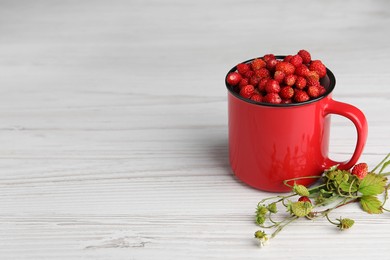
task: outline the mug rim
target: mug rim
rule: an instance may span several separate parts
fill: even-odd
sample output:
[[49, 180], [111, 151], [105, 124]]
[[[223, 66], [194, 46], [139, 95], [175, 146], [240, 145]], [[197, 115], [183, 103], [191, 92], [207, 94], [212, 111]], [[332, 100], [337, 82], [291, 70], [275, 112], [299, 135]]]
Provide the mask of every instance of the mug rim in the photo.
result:
[[[326, 97], [330, 94], [331, 94], [335, 87], [336, 81], [335, 77], [332, 71], [326, 67], [326, 75], [328, 76], [329, 80], [329, 85], [326, 90], [325, 94], [324, 94], [319, 97], [302, 102], [297, 103], [283, 104], [277, 104], [262, 102], [257, 102], [243, 97], [238, 94], [240, 93], [235, 92], [232, 88], [227, 82], [227, 77], [229, 73], [234, 72], [237, 70], [237, 65], [235, 66], [229, 70], [225, 77], [225, 84], [228, 91], [237, 98], [245, 102], [260, 106], [277, 107], [288, 107], [301, 106], [313, 103], [318, 101]], [[275, 55], [275, 58], [280, 60], [284, 59], [287, 55]], [[241, 63], [248, 63], [254, 60], [260, 58], [264, 58], [262, 57], [259, 57], [255, 58], [249, 59]]]

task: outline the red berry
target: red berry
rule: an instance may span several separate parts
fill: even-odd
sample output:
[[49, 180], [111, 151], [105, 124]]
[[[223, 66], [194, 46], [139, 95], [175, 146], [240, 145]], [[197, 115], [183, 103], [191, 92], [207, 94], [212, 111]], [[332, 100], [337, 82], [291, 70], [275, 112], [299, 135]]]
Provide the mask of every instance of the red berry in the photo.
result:
[[312, 71], [316, 71], [320, 78], [321, 78], [325, 77], [326, 73], [326, 68], [324, 64], [319, 60], [315, 60], [310, 63], [309, 68]]
[[301, 90], [305, 88], [307, 83], [306, 79], [304, 77], [298, 76], [295, 83], [296, 88], [301, 89]]
[[267, 95], [263, 97], [263, 102], [276, 104], [280, 104], [282, 100], [281, 100], [280, 96], [276, 93], [268, 93]]
[[261, 79], [261, 78], [255, 75], [253, 76], [249, 79], [249, 84], [255, 86], [257, 86], [259, 83]]
[[275, 58], [274, 54], [267, 54], [265, 55], [264, 55], [263, 59], [266, 63], [267, 62], [272, 59], [276, 59]]
[[226, 80], [229, 85], [234, 86], [238, 84], [241, 80], [242, 78], [240, 74], [236, 72], [233, 72], [229, 73]]
[[266, 62], [263, 59], [258, 58], [254, 59], [251, 63], [251, 66], [253, 70], [260, 70], [258, 69], [263, 68], [266, 66]]
[[250, 99], [256, 102], [262, 102], [262, 96], [258, 94], [253, 94], [255, 95], [252, 95]]
[[310, 97], [315, 98], [319, 97], [320, 95], [320, 90], [319, 86], [309, 86], [307, 90], [307, 93]]
[[298, 55], [294, 55], [294, 57], [293, 55], [289, 62], [295, 67], [297, 67], [301, 65], [303, 61], [302, 57]]
[[295, 69], [295, 68], [291, 63], [282, 61], [276, 64], [276, 70], [281, 71], [285, 73], [285, 75], [289, 75], [294, 73]]
[[246, 71], [248, 72], [245, 72], [244, 76], [243, 74], [244, 77], [249, 79], [255, 74], [254, 71], [250, 70]]
[[303, 64], [299, 66], [298, 66], [295, 71], [295, 74], [299, 76], [306, 77], [307, 73], [308, 75], [309, 70], [307, 66]]
[[240, 89], [241, 88], [249, 84], [249, 80], [246, 78], [242, 78], [239, 83], [238, 85]]
[[304, 102], [309, 100], [310, 98], [306, 92], [302, 90], [296, 90], [294, 96], [294, 101], [298, 103], [300, 102]]
[[300, 50], [298, 53], [298, 55], [302, 57], [303, 63], [306, 64], [310, 63], [311, 59], [311, 55], [308, 51], [304, 50]]
[[276, 65], [277, 65], [278, 61], [275, 59], [271, 59], [269, 60], [268, 60], [266, 64], [266, 68], [271, 71], [272, 71], [274, 70]]
[[271, 79], [269, 79], [266, 84], [265, 87], [265, 91], [268, 93], [278, 93], [280, 91], [280, 87], [279, 83], [275, 80]]
[[275, 71], [274, 75], [274, 79], [280, 83], [282, 82], [285, 77], [285, 73], [281, 71]]
[[354, 166], [351, 172], [352, 174], [356, 176], [360, 179], [363, 179], [368, 173], [368, 165], [365, 163], [359, 163]]
[[291, 104], [292, 102], [292, 100], [290, 99], [282, 99], [281, 104]]
[[320, 91], [320, 95], [324, 95], [326, 92], [326, 88], [325, 87], [320, 85], [319, 87]]
[[309, 71], [306, 76], [306, 79], [309, 80], [319, 81], [319, 77], [320, 78], [318, 73], [315, 71]]
[[279, 93], [280, 97], [285, 100], [290, 100], [294, 95], [294, 89], [292, 87], [288, 86], [284, 87], [282, 87]]
[[286, 62], [290, 62], [290, 61], [293, 56], [292, 55], [289, 55], [285, 56], [286, 57], [282, 60]]
[[259, 83], [258, 86], [259, 91], [265, 91], [265, 87], [269, 78], [262, 78]]
[[306, 77], [307, 86], [320, 86], [320, 82], [314, 78], [312, 78], [308, 77], [307, 79]]
[[292, 86], [296, 83], [297, 77], [297, 76], [293, 74], [288, 75], [286, 76], [284, 82], [287, 84], [285, 85]]
[[247, 85], [242, 88], [241, 89], [239, 94], [241, 94], [239, 95], [245, 98], [249, 98], [254, 94], [254, 90], [255, 90], [253, 86], [251, 85]]
[[249, 70], [250, 72], [250, 66], [248, 64], [244, 63], [241, 63], [236, 66], [237, 67], [237, 71], [242, 75], [244, 76], [246, 72], [247, 73]]
[[312, 203], [310, 199], [306, 196], [301, 196], [298, 200], [298, 201], [303, 202], [307, 202]]
[[270, 73], [268, 69], [266, 68], [260, 68], [260, 69], [255, 71], [255, 75], [261, 78], [265, 78], [270, 77]]

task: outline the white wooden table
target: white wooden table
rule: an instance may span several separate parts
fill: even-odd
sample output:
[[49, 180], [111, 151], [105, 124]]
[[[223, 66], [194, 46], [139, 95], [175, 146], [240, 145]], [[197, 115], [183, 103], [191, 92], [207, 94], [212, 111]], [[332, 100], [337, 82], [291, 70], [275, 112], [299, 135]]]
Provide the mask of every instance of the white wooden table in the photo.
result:
[[[390, 151], [390, 69], [390, 1], [269, 1], [109, 1], [17, 1], [5, 0], [0, 3], [0, 259], [304, 259], [373, 259], [390, 255], [390, 213], [375, 216], [363, 213], [358, 206], [345, 207], [334, 214], [356, 219], [354, 229], [342, 233], [330, 226], [326, 220], [299, 221], [282, 232], [265, 249], [256, 248], [252, 237], [257, 228], [253, 221], [255, 207], [258, 201], [270, 194], [250, 188], [237, 180], [229, 169], [227, 145], [227, 107], [224, 77], [227, 70], [240, 61], [268, 53], [289, 54], [304, 48], [310, 50], [315, 58], [321, 59], [336, 75], [337, 85], [333, 95], [335, 99], [355, 105], [366, 114], [369, 124], [369, 136], [362, 160], [372, 167]], [[331, 135], [331, 154], [334, 159], [349, 159], [355, 144], [355, 129], [347, 119], [334, 116]]]

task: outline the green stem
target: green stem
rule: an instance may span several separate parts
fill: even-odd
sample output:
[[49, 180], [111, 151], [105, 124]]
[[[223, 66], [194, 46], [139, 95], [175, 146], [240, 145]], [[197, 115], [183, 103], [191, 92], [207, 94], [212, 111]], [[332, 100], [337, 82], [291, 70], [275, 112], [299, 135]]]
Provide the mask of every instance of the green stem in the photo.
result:
[[293, 185], [289, 185], [288, 182], [293, 181], [305, 179], [318, 179], [322, 177], [323, 176], [306, 176], [302, 177], [299, 177], [286, 180], [282, 181], [284, 182], [282, 183], [288, 187], [293, 188]]
[[[292, 217], [291, 217], [287, 222], [282, 225], [278, 225], [280, 226], [272, 233], [271, 238], [273, 238], [286, 226], [297, 219], [299, 218], [296, 216]], [[281, 223], [283, 223], [282, 221]]]
[[387, 155], [375, 168], [374, 166], [374, 169], [370, 172], [375, 172], [386, 160], [390, 157], [390, 153], [388, 154]]
[[337, 226], [340, 224], [338, 223], [336, 223], [331, 220], [330, 219], [328, 215], [329, 214], [325, 214], [325, 216], [330, 223]]

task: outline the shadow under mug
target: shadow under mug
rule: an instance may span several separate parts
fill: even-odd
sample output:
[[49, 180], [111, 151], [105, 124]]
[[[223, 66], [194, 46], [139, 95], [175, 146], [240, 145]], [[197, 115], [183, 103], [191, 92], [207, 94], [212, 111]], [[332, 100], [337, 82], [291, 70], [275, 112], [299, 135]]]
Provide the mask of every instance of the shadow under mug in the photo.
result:
[[[231, 167], [235, 175], [246, 184], [261, 190], [273, 192], [286, 192], [291, 190], [282, 182], [291, 179], [312, 176], [320, 176], [325, 170], [334, 165], [338, 164], [340, 169], [350, 169], [360, 157], [365, 145], [368, 131], [366, 118], [360, 110], [352, 105], [332, 100], [332, 93], [336, 82], [333, 73], [328, 69], [325, 77], [321, 79], [321, 83], [327, 90], [324, 96], [301, 103], [285, 104], [276, 104], [259, 103], [243, 98], [230, 87], [225, 80], [228, 91], [228, 119], [229, 141], [229, 158]], [[329, 146], [330, 114], [337, 114], [348, 118], [355, 125], [357, 132], [357, 140], [355, 150], [350, 160], [343, 162], [335, 162], [328, 157]], [[313, 178], [305, 178], [295, 183], [308, 186], [317, 180]], [[237, 70], [234, 66], [227, 74]], [[285, 56], [277, 56], [279, 60]], [[244, 62], [248, 63], [254, 59]]]

